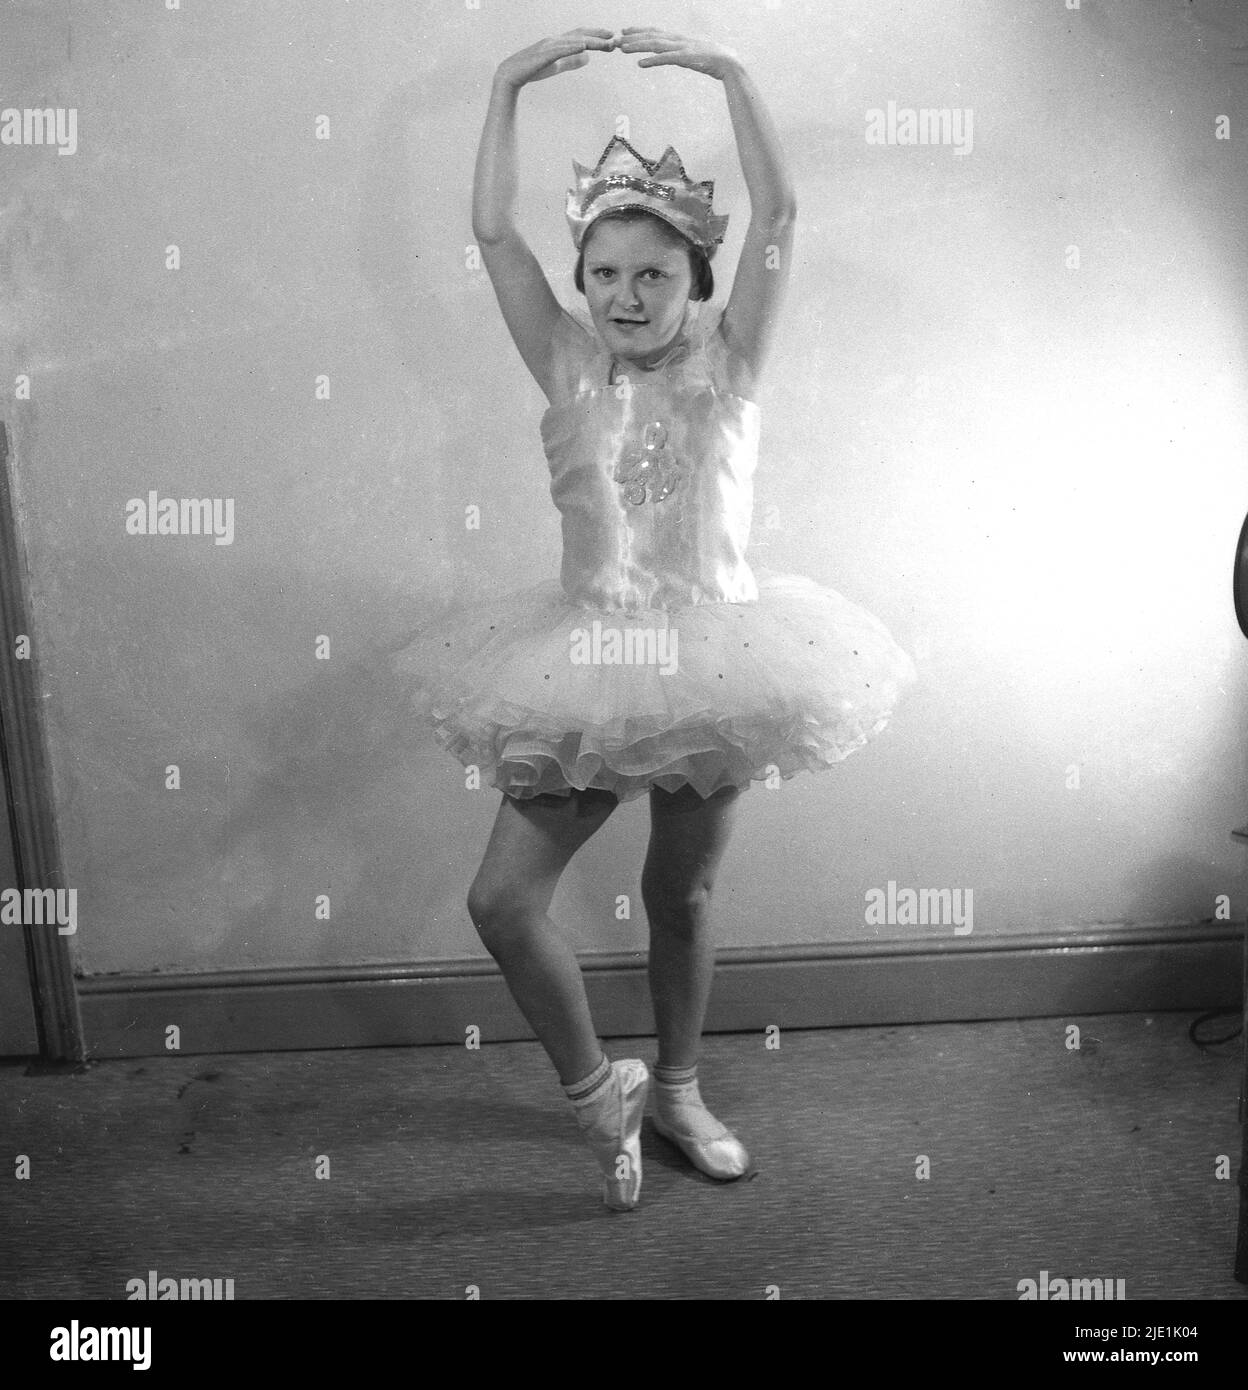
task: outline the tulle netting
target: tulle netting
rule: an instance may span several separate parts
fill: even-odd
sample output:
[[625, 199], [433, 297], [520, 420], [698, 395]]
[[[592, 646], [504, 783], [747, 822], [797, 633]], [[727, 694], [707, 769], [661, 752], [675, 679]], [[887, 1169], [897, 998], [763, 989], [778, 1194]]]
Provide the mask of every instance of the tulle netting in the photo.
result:
[[[703, 798], [725, 787], [826, 768], [861, 748], [885, 728], [901, 695], [917, 678], [916, 668], [879, 619], [834, 590], [804, 577], [757, 570], [758, 602], [693, 604], [669, 610], [588, 608], [571, 603], [556, 580], [455, 610], [420, 630], [395, 658], [412, 692], [411, 711], [463, 765], [476, 765], [492, 786], [520, 798], [581, 788], [604, 788], [625, 802], [656, 786], [671, 792], [690, 784]], [[626, 629], [636, 629], [638, 665], [609, 662], [611, 631], [624, 643]], [[591, 659], [583, 665], [571, 659], [574, 650]], [[602, 641], [593, 645], [595, 619]]]

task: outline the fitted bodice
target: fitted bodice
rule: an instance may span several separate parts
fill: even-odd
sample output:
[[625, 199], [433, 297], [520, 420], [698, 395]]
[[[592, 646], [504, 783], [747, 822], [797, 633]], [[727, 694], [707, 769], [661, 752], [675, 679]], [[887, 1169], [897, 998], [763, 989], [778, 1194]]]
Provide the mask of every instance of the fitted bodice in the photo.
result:
[[566, 314], [556, 349], [565, 358], [557, 375], [566, 388], [542, 417], [541, 434], [551, 474], [551, 495], [562, 516], [563, 549], [561, 583], [570, 600], [590, 607], [631, 610], [709, 603], [748, 603], [758, 600], [757, 583], [744, 557], [750, 531], [761, 416], [756, 404], [726, 390], [725, 353], [717, 332], [691, 313], [685, 318], [685, 341], [654, 371], [643, 371], [611, 355], [598, 338]]

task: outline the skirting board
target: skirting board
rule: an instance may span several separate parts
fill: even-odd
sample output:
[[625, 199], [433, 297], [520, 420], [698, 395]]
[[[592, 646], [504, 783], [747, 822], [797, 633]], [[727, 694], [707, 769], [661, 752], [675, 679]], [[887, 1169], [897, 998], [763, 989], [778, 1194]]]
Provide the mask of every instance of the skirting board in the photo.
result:
[[[706, 1031], [731, 1032], [899, 1024], [1240, 1007], [1244, 926], [1208, 922], [1189, 926], [1132, 927], [978, 940], [955, 938], [720, 951]], [[177, 1025], [177, 1052], [197, 1054], [463, 1043], [477, 1027], [481, 1044], [533, 1038], [492, 961], [470, 960], [419, 965], [273, 969], [224, 973], [85, 977], [78, 981], [81, 1014], [90, 1058], [170, 1055], [166, 1030]], [[650, 1036], [653, 1027], [644, 956], [582, 956], [581, 961], [595, 1024], [603, 1037]]]

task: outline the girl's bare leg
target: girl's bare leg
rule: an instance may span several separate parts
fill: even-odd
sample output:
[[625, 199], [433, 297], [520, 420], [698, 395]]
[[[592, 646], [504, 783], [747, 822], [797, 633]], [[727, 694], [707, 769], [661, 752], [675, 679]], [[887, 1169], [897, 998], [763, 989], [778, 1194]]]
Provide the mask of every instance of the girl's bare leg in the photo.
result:
[[565, 1087], [585, 1077], [598, 1066], [604, 1054], [593, 1026], [581, 972], [574, 953], [547, 914], [560, 875], [577, 850], [604, 824], [618, 803], [606, 792], [535, 802], [504, 797], [480, 867], [468, 895], [468, 910], [483, 942], [500, 967], [516, 1003], [548, 1053]]
[[656, 1129], [680, 1148], [694, 1165], [713, 1178], [732, 1181], [748, 1171], [750, 1156], [737, 1137], [710, 1113], [701, 1096], [696, 1072], [701, 1034], [713, 976], [714, 946], [709, 907], [716, 869], [728, 842], [740, 789], [728, 788], [703, 800], [687, 787], [674, 795], [651, 790], [652, 836], [643, 875], [643, 895], [651, 928], [650, 977], [660, 1054], [654, 1070]]
[[642, 878], [642, 895], [650, 926], [649, 978], [658, 1038], [658, 1065], [682, 1069], [696, 1064], [713, 975], [714, 945], [710, 908], [716, 870], [726, 848], [734, 821], [739, 789], [728, 787], [704, 800], [687, 787], [675, 793], [651, 789], [651, 835]]

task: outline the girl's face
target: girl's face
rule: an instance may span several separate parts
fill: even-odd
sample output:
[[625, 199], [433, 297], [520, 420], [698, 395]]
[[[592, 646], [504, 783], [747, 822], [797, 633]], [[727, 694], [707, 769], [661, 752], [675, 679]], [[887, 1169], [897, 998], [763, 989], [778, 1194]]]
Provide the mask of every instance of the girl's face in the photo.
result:
[[606, 219], [591, 226], [585, 243], [583, 273], [586, 298], [593, 321], [606, 346], [620, 356], [644, 365], [649, 358], [661, 356], [680, 329], [693, 282], [688, 250], [658, 229], [651, 217], [628, 221]]

